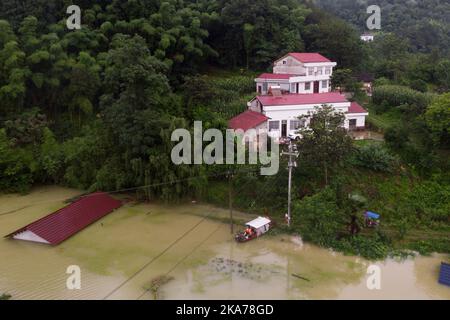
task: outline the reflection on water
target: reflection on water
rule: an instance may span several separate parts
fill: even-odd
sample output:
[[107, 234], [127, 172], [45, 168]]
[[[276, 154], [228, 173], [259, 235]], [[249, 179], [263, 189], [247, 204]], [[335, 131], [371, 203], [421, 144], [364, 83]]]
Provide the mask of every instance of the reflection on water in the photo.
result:
[[[56, 247], [6, 239], [0, 239], [0, 292], [8, 292], [15, 299], [101, 299], [107, 297], [114, 299], [151, 299], [155, 297], [170, 299], [315, 299], [432, 298], [450, 299], [450, 289], [437, 283], [438, 270], [440, 261], [448, 258], [442, 256], [420, 257], [401, 262], [392, 260], [378, 263], [382, 270], [381, 290], [368, 290], [366, 286], [366, 270], [369, 262], [361, 258], [345, 256], [328, 250], [302, 243], [300, 239], [287, 236], [265, 237], [239, 245], [233, 241], [227, 225], [215, 220], [203, 219], [202, 216], [225, 217], [228, 211], [204, 205], [163, 206], [152, 204], [127, 204]], [[4, 235], [64, 205], [63, 200], [79, 194], [77, 190], [54, 187], [40, 188], [25, 196], [0, 195], [0, 235]], [[70, 265], [78, 265], [81, 269], [81, 290], [66, 290], [66, 268]], [[152, 287], [163, 275], [168, 275], [167, 281], [159, 283], [158, 293], [143, 290]], [[146, 266], [140, 273], [135, 272]]]

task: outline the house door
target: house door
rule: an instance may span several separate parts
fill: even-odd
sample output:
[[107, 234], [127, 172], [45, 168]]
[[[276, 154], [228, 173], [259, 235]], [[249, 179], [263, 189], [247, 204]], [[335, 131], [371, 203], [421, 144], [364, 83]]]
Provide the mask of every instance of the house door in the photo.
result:
[[282, 137], [286, 137], [287, 135], [287, 120], [282, 120], [281, 131], [281, 135]]
[[315, 81], [314, 84], [314, 93], [319, 93], [319, 87], [320, 83], [319, 81]]

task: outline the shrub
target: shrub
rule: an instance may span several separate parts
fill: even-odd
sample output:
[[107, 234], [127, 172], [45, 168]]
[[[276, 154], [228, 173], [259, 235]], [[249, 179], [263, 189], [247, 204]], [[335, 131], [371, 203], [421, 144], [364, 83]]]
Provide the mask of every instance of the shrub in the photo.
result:
[[358, 148], [353, 157], [352, 162], [355, 165], [376, 171], [385, 172], [390, 172], [394, 169], [397, 162], [397, 158], [393, 155], [385, 148], [379, 144], [368, 144]]
[[422, 222], [422, 224], [439, 223], [450, 223], [450, 186], [431, 181], [426, 181], [419, 184], [414, 187], [404, 200], [403, 204], [409, 208], [411, 214], [415, 214]]
[[36, 171], [38, 166], [35, 160], [32, 152], [29, 148], [13, 147], [11, 146], [11, 142], [6, 135], [5, 129], [0, 129], [0, 189], [13, 192], [19, 191], [24, 192], [30, 188], [33, 181], [33, 173]]
[[402, 105], [417, 105], [421, 110], [425, 110], [425, 109], [433, 99], [434, 95], [428, 93], [424, 93], [417, 91], [405, 86], [393, 85], [382, 85], [384, 86], [375, 87], [372, 97], [374, 103], [378, 105], [386, 104], [392, 107], [396, 107]]
[[389, 241], [383, 234], [378, 232], [373, 236], [369, 237], [360, 235], [355, 236], [346, 238], [335, 242], [333, 246], [336, 249], [350, 255], [357, 254], [365, 258], [372, 260], [383, 259], [390, 253], [391, 247]]
[[40, 181], [44, 181], [50, 180], [55, 183], [60, 182], [62, 178], [63, 172], [63, 165], [64, 157], [62, 147], [56, 140], [52, 132], [48, 128], [44, 128], [43, 133], [43, 139], [42, 143], [40, 147], [40, 166], [42, 169], [43, 174]]
[[450, 253], [450, 240], [448, 239], [437, 239], [433, 240], [421, 240], [413, 242], [408, 245], [409, 249], [416, 251], [417, 251], [422, 255], [429, 255], [434, 252], [445, 253]]
[[327, 188], [322, 191], [312, 196], [303, 198], [302, 201], [294, 202], [293, 209], [293, 219], [294, 227], [299, 230], [305, 240], [324, 246], [330, 247], [334, 242], [339, 231], [342, 227], [345, 217], [339, 211], [336, 202], [336, 196], [334, 190]]

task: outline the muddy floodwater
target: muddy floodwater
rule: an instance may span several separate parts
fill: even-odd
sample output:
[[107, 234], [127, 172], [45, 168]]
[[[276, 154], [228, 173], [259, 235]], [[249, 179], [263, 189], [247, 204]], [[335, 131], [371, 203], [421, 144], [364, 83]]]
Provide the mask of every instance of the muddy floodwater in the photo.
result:
[[[81, 193], [77, 190], [55, 187], [42, 187], [33, 190], [29, 195], [0, 195], [0, 293], [11, 294], [13, 299], [236, 299], [450, 299], [450, 288], [437, 283], [440, 262], [449, 260], [448, 256], [436, 255], [398, 261], [390, 259], [379, 262], [370, 262], [358, 257], [347, 256], [301, 242], [300, 238], [288, 236], [266, 236], [244, 244], [235, 243], [230, 233], [230, 227], [219, 219], [228, 216], [226, 210], [204, 205], [190, 203], [174, 206], [128, 203], [55, 247], [23, 241], [7, 239], [3, 236], [63, 206], [64, 200]], [[367, 269], [370, 264], [379, 265], [381, 272], [381, 290], [371, 290], [367, 288]], [[81, 289], [68, 290], [66, 283], [70, 275], [65, 272], [70, 265], [79, 266], [81, 271]], [[245, 219], [253, 217], [235, 213], [238, 218]]]

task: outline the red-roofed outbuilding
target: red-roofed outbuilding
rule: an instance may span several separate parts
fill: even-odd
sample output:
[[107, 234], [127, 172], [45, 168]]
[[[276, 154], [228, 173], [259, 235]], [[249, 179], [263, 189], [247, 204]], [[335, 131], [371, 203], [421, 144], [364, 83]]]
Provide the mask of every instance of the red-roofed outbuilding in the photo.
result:
[[356, 102], [351, 102], [351, 104], [348, 110], [348, 113], [354, 114], [355, 113], [368, 113], [368, 111], [366, 110]]
[[242, 113], [229, 120], [228, 127], [235, 130], [241, 129], [245, 131], [251, 128], [254, 128], [261, 124], [265, 122], [269, 119], [268, 117], [261, 113], [250, 110], [247, 110]]
[[87, 195], [81, 197], [77, 200], [67, 206], [56, 211], [34, 222], [11, 233], [4, 237], [11, 237], [15, 239], [44, 243], [52, 245], [57, 245], [96, 221], [118, 208], [122, 205], [121, 201], [114, 199], [106, 193], [100, 192]]

